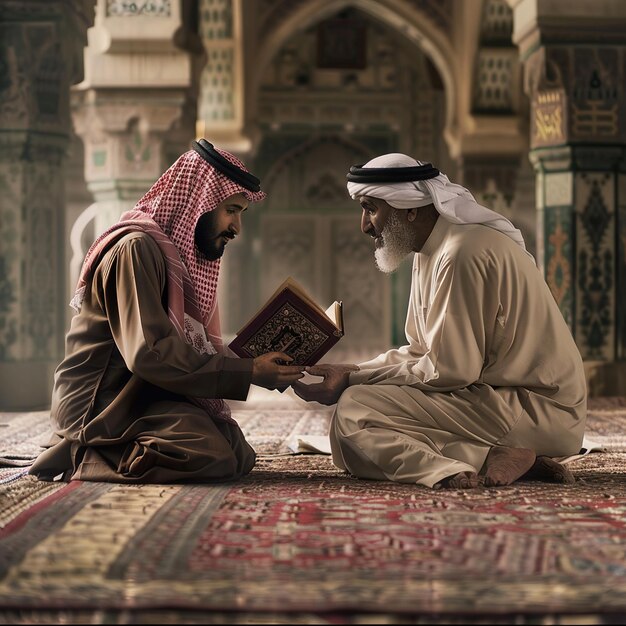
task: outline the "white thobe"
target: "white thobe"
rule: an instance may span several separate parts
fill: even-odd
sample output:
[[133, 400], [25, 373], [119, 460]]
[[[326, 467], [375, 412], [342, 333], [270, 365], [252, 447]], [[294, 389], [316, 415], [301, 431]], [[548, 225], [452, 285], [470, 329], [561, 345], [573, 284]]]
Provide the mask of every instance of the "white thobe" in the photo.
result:
[[530, 448], [539, 455], [562, 456], [579, 452], [586, 419], [586, 384], [581, 356], [549, 288], [529, 255], [507, 235], [482, 225], [453, 225], [440, 216], [422, 250], [414, 255], [411, 290], [405, 329], [408, 344], [360, 364], [360, 371], [350, 374], [350, 385], [340, 398], [332, 421], [330, 433], [334, 464], [360, 477], [432, 485], [461, 471], [480, 471], [490, 448], [497, 445]]

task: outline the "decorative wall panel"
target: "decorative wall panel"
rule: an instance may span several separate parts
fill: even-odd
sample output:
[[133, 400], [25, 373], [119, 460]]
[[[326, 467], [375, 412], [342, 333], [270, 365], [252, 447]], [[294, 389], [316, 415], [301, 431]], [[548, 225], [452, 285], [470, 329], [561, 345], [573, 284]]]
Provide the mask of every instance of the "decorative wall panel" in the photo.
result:
[[392, 310], [390, 277], [382, 274], [374, 265], [374, 250], [371, 240], [360, 231], [357, 216], [338, 218], [332, 222], [331, 270], [328, 275], [332, 278], [334, 299], [339, 298], [344, 301], [345, 308], [344, 313], [346, 335], [342, 341], [342, 349], [351, 349], [359, 353], [363, 350], [371, 352], [371, 357], [391, 347], [391, 328]]
[[614, 178], [609, 174], [597, 173], [583, 173], [576, 176], [577, 220], [577, 274], [578, 298], [577, 308], [579, 312], [576, 321], [576, 332], [578, 343], [584, 358], [591, 360], [612, 360], [615, 355], [614, 345], [615, 335], [615, 227]]
[[517, 52], [514, 48], [496, 48], [486, 47], [479, 51], [476, 67], [475, 90], [473, 106], [475, 112], [490, 112], [511, 113], [513, 109], [513, 91], [516, 86], [515, 82], [518, 75], [517, 69], [518, 65]]
[[573, 214], [570, 205], [561, 207], [545, 207], [543, 214], [543, 229], [545, 257], [545, 278], [566, 322], [570, 328], [574, 328], [575, 309], [574, 296], [574, 248], [573, 244], [574, 226]]

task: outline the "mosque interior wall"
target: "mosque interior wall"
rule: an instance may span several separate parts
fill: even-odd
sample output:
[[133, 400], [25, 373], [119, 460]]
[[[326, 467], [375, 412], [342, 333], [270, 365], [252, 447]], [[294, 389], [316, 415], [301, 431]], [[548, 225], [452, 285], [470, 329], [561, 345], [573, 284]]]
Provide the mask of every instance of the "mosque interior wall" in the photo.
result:
[[[135, 202], [198, 135], [238, 154], [261, 179], [269, 199], [245, 214], [243, 235], [230, 245], [223, 261], [219, 294], [224, 335], [230, 339], [288, 274], [293, 276], [324, 306], [338, 298], [344, 302], [347, 333], [329, 358], [365, 358], [402, 341], [410, 272], [407, 262], [391, 277], [375, 270], [371, 243], [360, 231], [360, 208], [346, 196], [345, 175], [349, 167], [384, 152], [401, 151], [433, 164], [472, 191], [478, 200], [509, 217], [521, 230], [589, 361], [624, 364], [626, 349], [626, 261], [625, 110], [623, 90], [626, 60], [620, 29], [626, 10], [613, 0], [599, 0], [592, 15], [584, 2], [501, 0], [158, 0], [133, 4], [118, 0], [5, 0], [0, 25], [5, 33], [9, 17], [26, 33], [39, 24], [40, 39], [18, 38], [15, 27], [0, 45], [0, 61], [7, 70], [0, 81], [0, 127], [4, 150], [0, 162], [0, 365], [6, 398], [17, 374], [44, 355], [35, 405], [45, 405], [50, 389], [50, 367], [62, 354], [62, 338], [70, 319], [69, 301], [82, 256], [93, 238]], [[555, 148], [571, 140], [602, 147], [607, 140], [618, 155], [596, 175], [584, 171], [583, 157], [560, 161]], [[585, 259], [593, 272], [603, 254], [613, 266], [602, 284], [576, 275]], [[35, 144], [55, 154], [56, 160], [30, 160], [28, 169], [19, 166]], [[571, 25], [577, 39], [566, 48], [555, 24]], [[29, 68], [25, 63], [42, 44], [53, 51]], [[67, 117], [54, 128], [54, 102]], [[577, 52], [577, 45], [596, 45], [588, 58]], [[538, 20], [531, 11], [556, 11]], [[4, 406], [28, 405], [24, 399]], [[546, 23], [543, 40], [536, 32]], [[626, 382], [618, 373], [615, 385]]]

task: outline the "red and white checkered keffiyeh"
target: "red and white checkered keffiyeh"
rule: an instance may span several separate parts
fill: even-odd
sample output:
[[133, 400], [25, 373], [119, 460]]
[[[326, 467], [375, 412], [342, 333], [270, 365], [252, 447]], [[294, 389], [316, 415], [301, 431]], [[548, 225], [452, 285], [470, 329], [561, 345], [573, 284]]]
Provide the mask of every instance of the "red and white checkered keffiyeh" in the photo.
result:
[[[199, 352], [211, 354], [223, 351], [216, 294], [219, 274], [220, 260], [210, 261], [201, 255], [195, 246], [194, 233], [197, 222], [201, 215], [215, 209], [220, 202], [237, 193], [243, 193], [251, 203], [265, 198], [264, 191], [253, 192], [236, 183], [217, 170], [194, 151], [188, 151], [181, 156], [155, 183], [130, 212], [123, 213], [119, 221], [98, 237], [87, 253], [71, 305], [79, 312], [93, 272], [105, 251], [128, 232], [144, 231], [154, 238], [166, 259], [168, 283], [168, 315], [179, 334]], [[196, 403], [202, 406], [214, 417], [229, 419], [230, 411], [223, 401], [192, 398]], [[222, 156], [238, 167], [247, 171], [242, 162], [231, 154], [216, 148]]]

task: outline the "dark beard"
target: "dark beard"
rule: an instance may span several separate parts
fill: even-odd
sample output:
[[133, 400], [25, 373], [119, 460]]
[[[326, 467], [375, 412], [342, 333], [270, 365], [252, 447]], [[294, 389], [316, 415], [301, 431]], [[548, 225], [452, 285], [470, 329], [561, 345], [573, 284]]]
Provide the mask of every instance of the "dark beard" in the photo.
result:
[[223, 255], [225, 244], [217, 239], [220, 235], [216, 232], [215, 225], [215, 218], [213, 212], [206, 212], [199, 218], [194, 231], [194, 241], [199, 252], [206, 260], [213, 261], [219, 259]]

